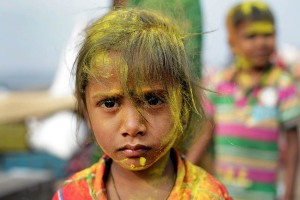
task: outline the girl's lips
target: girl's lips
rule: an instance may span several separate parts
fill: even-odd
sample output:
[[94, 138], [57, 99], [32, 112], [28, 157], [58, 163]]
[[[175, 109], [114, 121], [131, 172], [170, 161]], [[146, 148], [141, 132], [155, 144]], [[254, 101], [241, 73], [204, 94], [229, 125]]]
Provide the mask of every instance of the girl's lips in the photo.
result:
[[145, 153], [149, 151], [150, 149], [151, 148], [143, 145], [125, 145], [125, 146], [119, 149], [119, 151], [123, 153], [127, 158], [132, 158], [141, 157], [145, 155]]

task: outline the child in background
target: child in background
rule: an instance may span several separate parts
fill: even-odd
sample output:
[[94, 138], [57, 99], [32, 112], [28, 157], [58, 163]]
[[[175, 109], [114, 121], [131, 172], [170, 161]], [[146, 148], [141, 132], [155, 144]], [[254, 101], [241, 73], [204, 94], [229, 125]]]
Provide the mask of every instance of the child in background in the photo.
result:
[[[285, 175], [285, 192], [282, 198], [286, 200], [293, 200], [297, 167], [298, 149], [297, 126], [299, 122], [300, 110], [299, 98], [292, 77], [288, 72], [272, 63], [272, 58], [275, 52], [276, 42], [276, 33], [275, 22], [272, 12], [266, 4], [260, 1], [246, 1], [235, 6], [227, 14], [227, 23], [229, 42], [234, 58], [233, 65], [213, 77], [214, 92], [209, 97], [207, 108], [214, 121], [214, 162], [216, 176], [223, 182], [234, 199], [276, 200], [276, 186], [277, 182], [279, 153], [278, 143], [282, 132], [285, 132], [287, 144]], [[188, 153], [187, 158], [195, 163], [197, 142]]]
[[53, 199], [86, 199], [201, 199], [231, 199], [222, 184], [202, 169], [185, 160], [177, 151], [191, 134], [199, 132], [199, 123], [203, 120], [204, 116], [200, 99], [201, 88], [196, 85], [197, 81], [193, 78], [187, 57], [184, 42], [185, 35], [181, 33], [179, 28], [161, 15], [144, 10], [118, 8], [94, 23], [87, 30], [87, 35], [78, 56], [76, 70], [76, 96], [78, 103], [78, 110], [85, 118], [97, 142], [105, 154], [96, 164], [71, 176], [55, 194]]

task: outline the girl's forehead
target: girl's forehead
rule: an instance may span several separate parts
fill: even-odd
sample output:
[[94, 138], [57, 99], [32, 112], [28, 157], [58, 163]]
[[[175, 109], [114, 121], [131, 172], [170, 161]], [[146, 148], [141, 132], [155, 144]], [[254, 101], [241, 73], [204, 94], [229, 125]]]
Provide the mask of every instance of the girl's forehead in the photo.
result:
[[275, 32], [275, 28], [273, 23], [268, 21], [251, 21], [253, 22], [248, 22], [245, 30], [248, 35], [253, 34], [271, 34]]
[[99, 76], [90, 78], [89, 82], [90, 82], [93, 84], [98, 84], [121, 88], [127, 90], [133, 91], [142, 89], [143, 90], [160, 90], [165, 89], [165, 84], [162, 83], [164, 82], [156, 82], [152, 83], [144, 82], [139, 82], [142, 84], [137, 84], [135, 81], [131, 80], [127, 80], [127, 81], [124, 86], [122, 83], [122, 81], [118, 74], [112, 72], [112, 73], [109, 74], [109, 76]]
[[112, 77], [112, 78], [116, 76], [118, 72], [122, 65], [125, 65], [125, 62], [123, 61], [121, 56], [113, 52], [108, 52], [110, 53], [105, 52], [101, 52], [101, 53], [96, 54], [91, 63], [91, 75], [100, 79], [104, 79]]
[[105, 60], [101, 60], [101, 64], [94, 64], [92, 71], [94, 71], [90, 75], [89, 82], [93, 84], [98, 84], [104, 86], [107, 90], [112, 89], [118, 89], [118, 90], [130, 93], [137, 93], [151, 91], [156, 91], [167, 90], [166, 84], [162, 81], [155, 81], [151, 80], [146, 76], [133, 77], [132, 74], [128, 73], [124, 68], [124, 63], [116, 63], [116, 60], [109, 59]]
[[116, 74], [112, 74], [114, 75], [107, 77], [92, 78], [89, 82], [88, 87], [93, 88], [95, 88], [97, 92], [96, 93], [106, 94], [108, 95], [115, 94], [133, 97], [143, 96], [148, 93], [168, 94], [168, 89], [164, 87], [163, 83], [159, 83], [151, 84], [152, 85], [146, 84], [138, 85], [129, 81], [129, 83], [125, 85], [124, 86]]
[[[90, 69], [89, 76], [103, 82], [118, 81], [124, 86], [128, 87], [135, 88], [142, 86], [147, 85], [154, 88], [158, 85], [169, 85], [168, 81], [173, 75], [168, 74], [164, 73], [166, 70], [159, 66], [154, 67], [153, 63], [148, 63], [146, 64], [137, 60], [137, 61], [127, 63], [126, 59], [121, 53], [115, 52], [104, 52], [102, 53], [98, 53], [92, 60]], [[168, 66], [164, 66], [165, 69]]]

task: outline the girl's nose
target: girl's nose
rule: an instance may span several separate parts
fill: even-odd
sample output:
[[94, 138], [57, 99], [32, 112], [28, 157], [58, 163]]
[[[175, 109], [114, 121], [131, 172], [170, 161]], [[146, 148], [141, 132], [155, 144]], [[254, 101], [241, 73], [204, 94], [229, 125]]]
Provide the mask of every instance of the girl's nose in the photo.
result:
[[137, 110], [136, 106], [131, 103], [131, 102], [124, 105], [123, 104], [122, 111], [122, 118], [123, 116], [121, 132], [124, 137], [129, 136], [134, 136], [132, 137], [139, 135], [144, 135], [146, 130], [145, 120], [141, 113]]

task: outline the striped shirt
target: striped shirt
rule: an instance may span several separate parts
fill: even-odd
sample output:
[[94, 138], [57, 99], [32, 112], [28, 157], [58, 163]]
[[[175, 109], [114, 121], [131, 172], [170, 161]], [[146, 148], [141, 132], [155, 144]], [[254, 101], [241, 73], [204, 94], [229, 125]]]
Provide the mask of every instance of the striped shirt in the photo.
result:
[[278, 167], [279, 151], [278, 143], [280, 138], [280, 133], [284, 129], [296, 126], [300, 118], [300, 107], [299, 98], [292, 77], [285, 71], [277, 67], [271, 67], [263, 76], [260, 82], [245, 91], [235, 83], [235, 74], [234, 67], [214, 75], [212, 79], [214, 92], [209, 94], [209, 101], [206, 106], [208, 113], [214, 118], [215, 124], [215, 139], [214, 144], [215, 162], [217, 177], [223, 182], [234, 199], [255, 199], [272, 200], [276, 199], [276, 188]]

